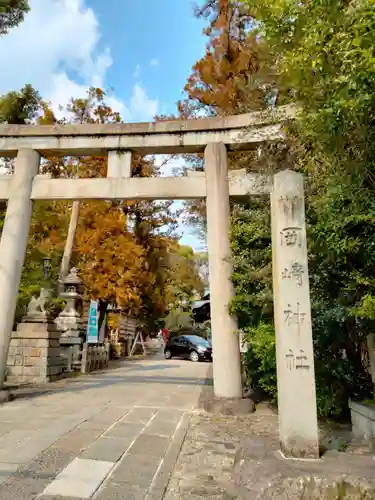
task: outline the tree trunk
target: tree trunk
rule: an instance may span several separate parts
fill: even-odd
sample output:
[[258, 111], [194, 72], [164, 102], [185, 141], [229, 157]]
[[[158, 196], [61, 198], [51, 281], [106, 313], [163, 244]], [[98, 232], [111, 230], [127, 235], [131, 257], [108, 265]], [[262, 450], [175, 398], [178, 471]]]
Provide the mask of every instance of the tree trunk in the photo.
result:
[[79, 216], [80, 202], [78, 201], [73, 201], [71, 214], [68, 232], [67, 239], [65, 245], [64, 252], [60, 268], [60, 281], [64, 279], [68, 275], [70, 268], [70, 264], [72, 256], [73, 248], [78, 221]]

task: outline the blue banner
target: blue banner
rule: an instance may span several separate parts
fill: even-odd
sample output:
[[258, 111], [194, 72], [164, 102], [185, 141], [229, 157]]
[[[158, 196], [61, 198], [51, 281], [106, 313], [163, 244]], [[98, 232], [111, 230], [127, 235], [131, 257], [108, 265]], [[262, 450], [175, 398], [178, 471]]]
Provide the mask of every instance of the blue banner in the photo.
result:
[[91, 299], [90, 304], [89, 315], [87, 329], [87, 343], [97, 343], [98, 341], [98, 302]]

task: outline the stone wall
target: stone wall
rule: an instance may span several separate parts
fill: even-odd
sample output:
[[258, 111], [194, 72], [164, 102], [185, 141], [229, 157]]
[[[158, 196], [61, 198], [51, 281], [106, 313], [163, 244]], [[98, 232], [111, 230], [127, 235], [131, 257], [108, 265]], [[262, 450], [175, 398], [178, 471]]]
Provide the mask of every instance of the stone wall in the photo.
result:
[[16, 331], [12, 333], [7, 362], [7, 382], [16, 384], [25, 383], [44, 383], [57, 379], [62, 373], [66, 363], [59, 353], [61, 353], [59, 343], [60, 332], [56, 328], [54, 324], [48, 323], [20, 323]]

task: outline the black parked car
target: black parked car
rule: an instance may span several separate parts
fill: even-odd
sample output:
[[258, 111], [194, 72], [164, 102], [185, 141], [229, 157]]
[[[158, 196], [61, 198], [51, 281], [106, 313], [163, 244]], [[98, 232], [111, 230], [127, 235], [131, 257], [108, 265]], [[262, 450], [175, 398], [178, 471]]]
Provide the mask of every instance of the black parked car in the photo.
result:
[[164, 353], [166, 359], [170, 359], [173, 357], [187, 358], [194, 362], [206, 360], [212, 361], [212, 347], [209, 341], [196, 335], [181, 335], [179, 336], [174, 336], [169, 339], [165, 347]]

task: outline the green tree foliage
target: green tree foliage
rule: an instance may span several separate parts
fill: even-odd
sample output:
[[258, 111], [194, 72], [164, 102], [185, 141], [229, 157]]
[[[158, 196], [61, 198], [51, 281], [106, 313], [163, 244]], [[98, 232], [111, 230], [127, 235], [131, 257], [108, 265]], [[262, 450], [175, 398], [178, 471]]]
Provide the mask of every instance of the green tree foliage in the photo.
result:
[[184, 245], [180, 245], [176, 242], [172, 242], [169, 248], [166, 264], [166, 275], [164, 280], [165, 286], [165, 293], [167, 304], [175, 308], [185, 304], [189, 304], [196, 294], [202, 295], [204, 291], [204, 283], [200, 276], [196, 258], [192, 248]]
[[24, 16], [30, 9], [28, 0], [0, 0], [0, 36], [8, 33], [9, 30], [19, 24], [24, 20]]
[[273, 325], [269, 322], [259, 322], [256, 327], [246, 327], [246, 335], [248, 343], [248, 349], [245, 355], [245, 361], [247, 369], [247, 375], [251, 381], [253, 387], [262, 390], [274, 400], [278, 399], [277, 398], [276, 355], [275, 336]]
[[[186, 87], [187, 97], [182, 108], [186, 110], [207, 110], [207, 114], [235, 113], [292, 101], [297, 103], [301, 110], [295, 123], [289, 125], [287, 145], [281, 147], [269, 146], [257, 151], [257, 155], [235, 154], [230, 156], [230, 168], [242, 168], [268, 174], [291, 167], [306, 175], [308, 238], [318, 410], [321, 416], [342, 415], [347, 409], [348, 397], [365, 397], [371, 389], [371, 383], [363, 362], [363, 346], [365, 337], [374, 327], [374, 207], [374, 92], [374, 12], [371, 4], [364, 1], [350, 3], [339, 0], [299, 2], [280, 0], [271, 3], [264, 0], [206, 0], [198, 14], [207, 16], [210, 53], [206, 55], [208, 66], [216, 71], [206, 71], [202, 61], [196, 64]], [[271, 267], [270, 212], [268, 200], [251, 199], [232, 207], [232, 245], [234, 257], [234, 281], [236, 293], [231, 309], [238, 317], [240, 327], [246, 331], [250, 347], [247, 357], [248, 373], [252, 383], [261, 387], [272, 396], [276, 398], [276, 385]], [[253, 50], [253, 64], [239, 72], [229, 70], [224, 90], [230, 93], [228, 100], [216, 76], [224, 72], [223, 53], [212, 50], [218, 40], [227, 41], [226, 47], [240, 45], [237, 52]], [[246, 26], [244, 31], [256, 44], [250, 45], [240, 35], [242, 26]], [[245, 97], [241, 91], [247, 78], [252, 87]], [[195, 210], [195, 216], [203, 215], [202, 211]]]
[[[61, 202], [50, 202], [40, 201], [34, 203], [32, 217], [30, 226], [29, 237], [21, 279], [19, 293], [15, 318], [15, 322], [20, 321], [26, 312], [27, 307], [32, 295], [38, 296], [41, 287], [48, 287], [53, 293], [57, 292], [56, 288], [59, 272], [59, 268], [63, 247], [63, 242], [66, 236], [66, 228], [70, 219], [65, 204]], [[51, 259], [48, 281], [44, 282], [43, 259], [46, 257], [52, 258]]]
[[4, 123], [15, 124], [26, 124], [31, 122], [36, 118], [42, 107], [42, 101], [38, 92], [30, 84], [26, 84], [20, 91], [12, 91], [4, 95], [0, 96], [0, 121]]
[[191, 315], [191, 313], [180, 308], [176, 308], [169, 312], [165, 319], [165, 326], [168, 330], [172, 330], [171, 334], [175, 333], [177, 334], [181, 333], [181, 329], [185, 329], [187, 331], [192, 328], [193, 322]]
[[290, 148], [294, 153], [295, 167], [307, 175], [307, 207], [310, 278], [312, 295], [315, 360], [319, 410], [322, 415], [339, 414], [345, 411], [347, 398], [364, 396], [371, 387], [368, 374], [364, 368], [362, 349], [366, 335], [373, 331], [374, 323], [374, 213], [374, 83], [374, 28], [375, 16], [371, 3], [364, 1], [350, 3], [339, 0], [324, 2], [295, 2], [284, 0], [268, 3], [261, 0], [247, 2], [250, 16], [257, 21], [260, 35], [270, 48], [278, 75], [277, 88], [282, 99], [296, 101], [301, 110], [297, 120], [289, 129]]
[[268, 200], [260, 199], [250, 199], [240, 205], [235, 206], [232, 213], [232, 229], [231, 238], [234, 261], [233, 282], [235, 286], [236, 294], [231, 306], [232, 312], [237, 316], [239, 327], [243, 329], [254, 328], [262, 321], [272, 322], [273, 308], [271, 254], [271, 242], [269, 208]]

